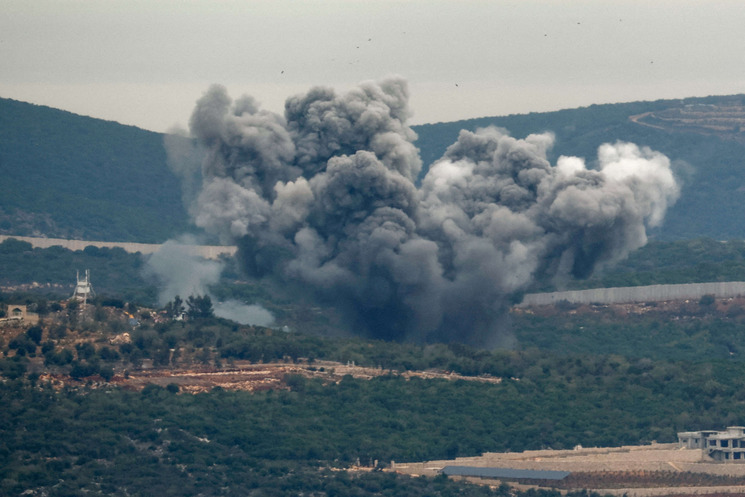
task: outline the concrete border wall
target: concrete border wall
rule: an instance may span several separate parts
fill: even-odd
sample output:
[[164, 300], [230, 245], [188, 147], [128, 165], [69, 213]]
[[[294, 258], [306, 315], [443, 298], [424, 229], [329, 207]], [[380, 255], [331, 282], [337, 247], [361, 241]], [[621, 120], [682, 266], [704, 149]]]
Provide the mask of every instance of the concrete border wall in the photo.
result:
[[518, 307], [523, 307], [535, 305], [548, 305], [555, 304], [560, 301], [583, 304], [596, 303], [608, 304], [637, 302], [699, 299], [704, 295], [710, 294], [718, 298], [745, 296], [745, 282], [714, 282], [706, 283], [680, 284], [606, 288], [546, 293], [526, 294]]
[[[87, 241], [79, 240], [72, 240], [52, 238], [31, 237], [6, 235], [0, 235], [0, 243], [11, 238], [30, 243], [34, 248], [48, 248], [54, 246], [61, 246], [72, 251], [81, 250], [88, 246], [93, 246], [101, 248], [109, 248], [118, 247], [130, 253], [152, 254], [160, 250], [161, 244], [153, 244], [122, 242]], [[209, 259], [217, 259], [221, 254], [234, 255], [237, 250], [236, 246], [192, 245], [181, 245], [190, 254], [203, 257]]]

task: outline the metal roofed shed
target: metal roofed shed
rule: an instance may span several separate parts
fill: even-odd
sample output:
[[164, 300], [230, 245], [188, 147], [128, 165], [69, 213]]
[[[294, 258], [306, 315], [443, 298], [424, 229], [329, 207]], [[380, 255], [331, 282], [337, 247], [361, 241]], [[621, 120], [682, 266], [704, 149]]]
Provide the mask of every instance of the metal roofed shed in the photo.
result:
[[563, 480], [571, 473], [567, 471], [539, 470], [518, 469], [506, 468], [463, 466], [446, 466], [440, 471], [447, 476], [454, 476], [475, 477], [495, 479], [522, 480], [534, 480], [557, 481]]

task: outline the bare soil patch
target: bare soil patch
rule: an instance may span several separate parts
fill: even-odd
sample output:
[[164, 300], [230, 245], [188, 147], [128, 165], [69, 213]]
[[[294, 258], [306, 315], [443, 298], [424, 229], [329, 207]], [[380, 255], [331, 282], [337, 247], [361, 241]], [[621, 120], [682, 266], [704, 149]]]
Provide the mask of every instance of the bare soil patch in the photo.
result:
[[[434, 476], [444, 467], [449, 465], [522, 469], [570, 471], [570, 476], [559, 482], [546, 482], [532, 481], [506, 482], [512, 485], [517, 483], [521, 486], [548, 486], [564, 490], [586, 489], [611, 494], [635, 496], [674, 495], [745, 495], [745, 464], [730, 464], [714, 462], [704, 456], [700, 450], [678, 448], [676, 444], [655, 444], [644, 446], [628, 446], [612, 448], [579, 448], [575, 450], [546, 450], [515, 453], [486, 453], [481, 456], [415, 463], [394, 464], [393, 470], [404, 474]], [[469, 478], [472, 482], [497, 486], [499, 481]]]
[[[330, 383], [337, 383], [346, 375], [361, 379], [370, 379], [385, 375], [392, 375], [413, 378], [473, 381], [485, 383], [500, 383], [502, 378], [490, 376], [464, 376], [450, 372], [430, 370], [424, 371], [400, 371], [378, 368], [366, 367], [329, 361], [300, 362], [252, 363], [245, 361], [236, 361], [226, 367], [218, 368], [211, 366], [183, 368], [154, 369], [146, 368], [118, 373], [108, 383], [127, 389], [140, 390], [149, 384], [165, 387], [175, 383], [183, 393], [199, 393], [209, 391], [217, 387], [227, 390], [237, 390], [250, 392], [289, 388], [286, 381], [289, 375], [300, 375], [307, 378], [319, 378]], [[101, 386], [105, 384], [101, 378], [89, 378], [82, 381], [73, 379], [66, 375], [42, 374], [39, 379], [60, 387], [67, 385], [74, 386], [86, 382], [94, 386]]]

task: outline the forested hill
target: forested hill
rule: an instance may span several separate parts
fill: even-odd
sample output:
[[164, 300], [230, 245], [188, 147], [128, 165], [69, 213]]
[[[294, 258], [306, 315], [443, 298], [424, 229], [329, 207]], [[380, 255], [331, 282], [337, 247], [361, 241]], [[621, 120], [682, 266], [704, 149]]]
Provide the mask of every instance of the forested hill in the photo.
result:
[[506, 128], [515, 138], [523, 138], [529, 134], [550, 131], [557, 137], [550, 154], [552, 162], [560, 155], [584, 156], [590, 165], [597, 159], [597, 147], [605, 142], [628, 141], [662, 152], [671, 159], [683, 184], [682, 196], [668, 214], [662, 227], [652, 235], [659, 239], [690, 239], [704, 236], [722, 240], [745, 238], [745, 106], [745, 95], [734, 95], [592, 106], [546, 113], [479, 118], [450, 123], [440, 123], [415, 127], [423, 160], [427, 164], [441, 156], [447, 146], [455, 141], [461, 129], [473, 130], [491, 125]]
[[[0, 198], [0, 234], [29, 235], [116, 241], [160, 242], [189, 228], [178, 180], [168, 168], [161, 134], [44, 107], [0, 98], [0, 171], [4, 193]], [[494, 125], [503, 127], [518, 139], [534, 132], [553, 131], [557, 141], [550, 153], [552, 161], [561, 154], [585, 157], [591, 165], [600, 144], [619, 140], [628, 141], [663, 152], [671, 158], [684, 184], [682, 197], [668, 215], [664, 225], [651, 235], [659, 239], [685, 239], [705, 236], [716, 239], [745, 239], [745, 95], [588, 106], [576, 109], [414, 126], [425, 169], [455, 141], [460, 130]]]
[[160, 242], [187, 229], [188, 219], [182, 203], [180, 184], [167, 166], [162, 135], [130, 126], [77, 115], [67, 112], [7, 99], [0, 99], [0, 172], [3, 190], [0, 200], [0, 232], [4, 234], [35, 235], [81, 239], [150, 242]]

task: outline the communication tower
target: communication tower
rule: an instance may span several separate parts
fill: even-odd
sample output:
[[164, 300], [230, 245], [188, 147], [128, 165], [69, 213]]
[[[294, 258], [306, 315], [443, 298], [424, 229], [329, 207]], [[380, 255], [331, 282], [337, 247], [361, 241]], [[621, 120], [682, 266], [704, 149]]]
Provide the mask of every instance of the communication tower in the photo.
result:
[[70, 300], [82, 301], [83, 305], [87, 304], [87, 299], [94, 296], [94, 292], [90, 280], [89, 270], [86, 269], [85, 273], [85, 277], [82, 279], [80, 278], [79, 271], [76, 272], [76, 286], [73, 295]]

